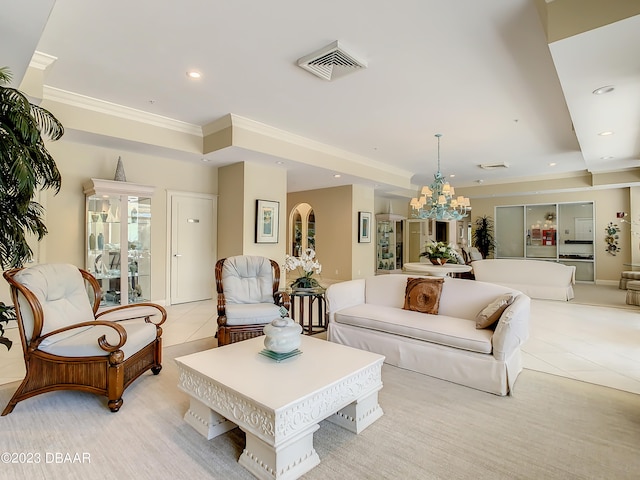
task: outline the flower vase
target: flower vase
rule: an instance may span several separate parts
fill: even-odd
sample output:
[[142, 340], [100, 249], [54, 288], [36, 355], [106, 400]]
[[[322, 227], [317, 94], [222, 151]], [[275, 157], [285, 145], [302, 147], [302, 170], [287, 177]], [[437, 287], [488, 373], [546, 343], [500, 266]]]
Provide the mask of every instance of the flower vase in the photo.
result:
[[430, 258], [432, 264], [437, 265], [443, 265], [445, 264], [447, 260], [444, 258]]

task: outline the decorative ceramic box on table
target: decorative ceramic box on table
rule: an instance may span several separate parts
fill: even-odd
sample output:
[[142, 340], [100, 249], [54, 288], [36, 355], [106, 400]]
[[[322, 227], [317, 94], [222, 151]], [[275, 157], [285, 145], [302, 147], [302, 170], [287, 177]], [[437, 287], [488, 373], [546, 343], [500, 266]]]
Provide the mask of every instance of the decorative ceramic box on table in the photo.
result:
[[263, 330], [266, 336], [264, 342], [265, 348], [270, 351], [279, 354], [289, 353], [297, 350], [301, 343], [301, 338], [302, 326], [294, 321], [290, 318], [278, 318], [265, 326]]

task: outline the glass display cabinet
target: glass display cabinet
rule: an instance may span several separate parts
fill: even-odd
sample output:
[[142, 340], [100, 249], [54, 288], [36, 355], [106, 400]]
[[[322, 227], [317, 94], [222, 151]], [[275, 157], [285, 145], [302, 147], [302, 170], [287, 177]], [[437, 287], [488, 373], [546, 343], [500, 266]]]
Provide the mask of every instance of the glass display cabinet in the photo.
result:
[[85, 269], [94, 275], [101, 285], [103, 290], [102, 305], [107, 306], [123, 305], [149, 301], [151, 285], [150, 259], [151, 198], [155, 187], [119, 181], [92, 179], [83, 186], [86, 200], [86, 248]]
[[376, 214], [376, 248], [377, 256], [376, 274], [395, 273], [401, 273], [403, 265], [403, 221], [406, 218], [395, 214]]

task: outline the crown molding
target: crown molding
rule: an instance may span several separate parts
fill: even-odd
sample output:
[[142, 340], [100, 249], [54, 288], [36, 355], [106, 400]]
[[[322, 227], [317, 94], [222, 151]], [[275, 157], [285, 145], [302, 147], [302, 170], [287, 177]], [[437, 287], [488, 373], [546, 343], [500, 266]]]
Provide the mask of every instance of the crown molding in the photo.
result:
[[87, 110], [155, 126], [191, 135], [202, 137], [202, 127], [155, 114], [112, 103], [87, 96], [44, 85], [43, 88], [43, 99], [57, 102]]
[[373, 160], [367, 157], [360, 155], [289, 132], [266, 124], [233, 114], [229, 114], [233, 128], [242, 129], [304, 148], [320, 152], [337, 158], [341, 158], [355, 162], [365, 167], [374, 168], [401, 176], [409, 178], [414, 174], [410, 171], [393, 167], [387, 164]]
[[232, 126], [232, 114], [227, 114], [212, 122], [203, 126], [202, 131], [203, 137], [209, 136]]
[[43, 53], [44, 52], [35, 51], [29, 64], [29, 67], [44, 71], [54, 63], [58, 58], [54, 56]]

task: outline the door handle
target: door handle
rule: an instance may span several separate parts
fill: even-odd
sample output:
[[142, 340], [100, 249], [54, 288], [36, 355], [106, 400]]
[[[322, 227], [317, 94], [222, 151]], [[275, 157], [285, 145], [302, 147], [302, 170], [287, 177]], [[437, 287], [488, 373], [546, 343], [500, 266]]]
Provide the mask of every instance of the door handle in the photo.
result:
[[181, 254], [174, 254], [174, 257], [180, 257], [183, 255]]

